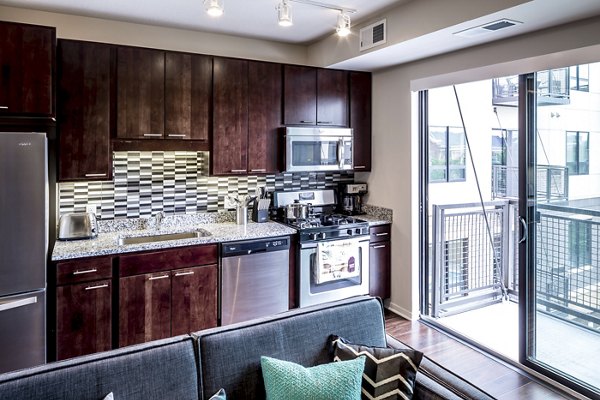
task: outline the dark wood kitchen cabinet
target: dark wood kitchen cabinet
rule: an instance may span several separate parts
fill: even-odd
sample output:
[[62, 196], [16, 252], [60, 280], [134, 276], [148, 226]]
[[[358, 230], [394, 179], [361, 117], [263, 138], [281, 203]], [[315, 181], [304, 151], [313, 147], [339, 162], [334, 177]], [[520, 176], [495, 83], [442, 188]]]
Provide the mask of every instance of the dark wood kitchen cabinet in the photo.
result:
[[391, 288], [391, 243], [390, 239], [391, 229], [390, 224], [374, 226], [370, 228], [370, 245], [369, 266], [370, 270], [369, 277], [369, 295], [376, 296], [386, 299], [390, 297]]
[[173, 52], [165, 52], [165, 126], [164, 131], [166, 139], [187, 139], [207, 141], [209, 137], [212, 82], [212, 58], [207, 56]]
[[302, 66], [284, 65], [284, 125], [305, 125], [312, 126], [319, 125], [348, 127], [348, 79], [346, 71], [324, 69]]
[[349, 72], [350, 102], [350, 126], [353, 130], [354, 147], [353, 160], [353, 169], [358, 172], [363, 171], [371, 171], [371, 117], [372, 113], [371, 106], [372, 81], [370, 72]]
[[56, 264], [56, 296], [55, 320], [56, 334], [56, 359], [60, 360], [77, 356], [108, 350], [113, 347], [112, 336], [112, 259], [108, 257], [99, 257], [60, 262]]
[[126, 255], [121, 256], [119, 260], [119, 330], [118, 334], [120, 347], [217, 326], [217, 245], [205, 245]]
[[127, 47], [117, 47], [117, 128], [116, 137], [124, 139], [155, 139], [164, 137], [164, 101], [165, 89], [164, 85], [165, 71], [165, 58], [164, 51], [143, 48]]
[[111, 180], [112, 171], [110, 141], [111, 74], [111, 63], [114, 46], [99, 43], [65, 40], [58, 40], [58, 104], [57, 111], [59, 127], [59, 181], [82, 180]]
[[277, 172], [278, 129], [281, 125], [281, 98], [282, 94], [281, 65], [272, 63], [222, 58], [214, 58], [214, 83], [213, 129], [211, 163], [213, 175], [239, 175], [272, 173]]
[[56, 32], [55, 28], [7, 22], [0, 22], [0, 116], [42, 116], [49, 117], [54, 115], [53, 102], [54, 104], [53, 90]]

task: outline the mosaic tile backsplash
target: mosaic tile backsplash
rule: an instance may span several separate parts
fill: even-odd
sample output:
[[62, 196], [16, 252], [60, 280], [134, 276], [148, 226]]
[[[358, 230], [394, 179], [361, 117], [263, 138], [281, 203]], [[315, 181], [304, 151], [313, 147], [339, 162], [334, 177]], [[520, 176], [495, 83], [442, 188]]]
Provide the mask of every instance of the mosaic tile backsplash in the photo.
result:
[[115, 152], [113, 158], [113, 182], [90, 181], [84, 182], [67, 182], [59, 183], [58, 193], [59, 215], [74, 212], [85, 212], [88, 205], [95, 205], [97, 217], [102, 220], [128, 218], [148, 217], [160, 211], [170, 214], [181, 214], [203, 212], [215, 212], [225, 209], [225, 196], [229, 194], [238, 195], [254, 194], [256, 188], [265, 186], [268, 191], [290, 191], [294, 190], [336, 188], [340, 182], [352, 182], [354, 177], [352, 172], [329, 173], [321, 172], [299, 173], [286, 173], [262, 176], [216, 177], [208, 177], [209, 152], [174, 152]]

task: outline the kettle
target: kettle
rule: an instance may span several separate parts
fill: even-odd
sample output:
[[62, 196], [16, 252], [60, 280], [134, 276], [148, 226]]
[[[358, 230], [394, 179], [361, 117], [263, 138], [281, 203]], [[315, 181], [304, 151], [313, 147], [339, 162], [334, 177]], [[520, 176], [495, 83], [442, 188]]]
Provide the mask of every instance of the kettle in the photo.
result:
[[97, 222], [95, 214], [87, 212], [85, 213], [70, 213], [62, 215], [59, 220], [58, 239], [61, 240], [70, 240], [89, 239], [97, 237], [98, 231]]

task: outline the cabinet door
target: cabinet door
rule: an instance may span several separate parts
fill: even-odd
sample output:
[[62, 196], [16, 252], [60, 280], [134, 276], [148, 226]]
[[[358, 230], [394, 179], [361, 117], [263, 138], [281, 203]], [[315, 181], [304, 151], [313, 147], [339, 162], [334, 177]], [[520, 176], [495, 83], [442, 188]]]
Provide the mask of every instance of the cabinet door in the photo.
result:
[[236, 59], [214, 58], [213, 95], [213, 132], [211, 162], [213, 175], [224, 175], [247, 174], [248, 119], [248, 61]]
[[58, 50], [58, 110], [59, 132], [59, 181], [89, 179], [97, 180], [111, 179], [110, 124], [110, 91], [111, 75], [110, 71], [112, 46], [103, 44], [60, 40]]
[[348, 126], [348, 77], [346, 71], [322, 69], [317, 69], [317, 125]]
[[165, 137], [169, 139], [190, 139], [208, 141], [212, 79], [212, 59], [207, 56], [168, 52], [165, 55]]
[[266, 173], [278, 173], [278, 129], [281, 125], [282, 101], [282, 66], [278, 64], [249, 61], [249, 79], [248, 104], [249, 108], [248, 129], [248, 170], [249, 174]]
[[117, 137], [138, 139], [142, 138], [155, 139], [164, 137], [164, 51], [139, 48], [119, 47], [117, 53]]
[[0, 115], [29, 114], [43, 116], [53, 116], [53, 74], [54, 52], [56, 37], [54, 28], [5, 22], [0, 22]]
[[172, 271], [172, 319], [171, 334], [174, 336], [193, 332], [208, 328], [217, 326], [217, 265], [204, 266]]
[[284, 68], [284, 124], [289, 125], [316, 125], [317, 119], [317, 69], [312, 67], [285, 65]]
[[122, 278], [119, 281], [119, 347], [170, 337], [171, 319], [171, 275], [169, 271], [160, 273], [139, 275]]
[[353, 130], [354, 144], [354, 158], [353, 163], [355, 171], [371, 171], [371, 100], [371, 74], [364, 72], [350, 72], [349, 76], [350, 86], [350, 126]]
[[369, 277], [369, 294], [373, 296], [378, 296], [385, 299], [390, 297], [391, 261], [391, 249], [389, 240], [370, 245], [369, 266], [370, 270]]
[[65, 285], [57, 287], [56, 292], [57, 322], [56, 342], [57, 360], [78, 356], [112, 349], [112, 333], [111, 328], [112, 314], [111, 309], [112, 289], [111, 280], [103, 280], [80, 284]]

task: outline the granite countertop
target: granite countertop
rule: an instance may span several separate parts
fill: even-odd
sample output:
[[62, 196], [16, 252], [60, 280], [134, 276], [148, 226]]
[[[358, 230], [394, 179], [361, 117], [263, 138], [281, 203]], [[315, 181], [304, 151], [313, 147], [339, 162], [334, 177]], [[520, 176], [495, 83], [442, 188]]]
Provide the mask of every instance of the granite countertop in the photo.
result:
[[355, 216], [358, 218], [369, 222], [369, 226], [373, 226], [389, 224], [393, 223], [393, 217], [392, 210], [387, 208], [372, 205], [368, 204], [363, 204], [363, 210], [367, 213], [365, 214]]
[[[286, 226], [275, 222], [257, 223], [249, 222], [245, 225], [238, 225], [234, 222], [216, 222], [185, 225], [181, 225], [174, 227], [168, 227], [158, 230], [153, 229], [121, 230], [103, 232], [101, 228], [97, 238], [85, 240], [67, 241], [56, 241], [52, 256], [52, 261], [107, 255], [112, 255], [132, 252], [147, 251], [203, 244], [213, 244], [231, 241], [291, 235], [296, 233], [295, 229]], [[211, 236], [188, 239], [159, 241], [155, 242], [138, 244], [118, 245], [120, 236], [130, 237], [189, 231], [196, 229], [202, 229], [210, 232]]]
[[369, 222], [369, 226], [376, 226], [380, 225], [391, 224], [392, 222], [393, 221], [380, 217], [382, 216], [377, 216], [369, 214], [364, 214], [360, 215], [356, 215], [356, 218]]

